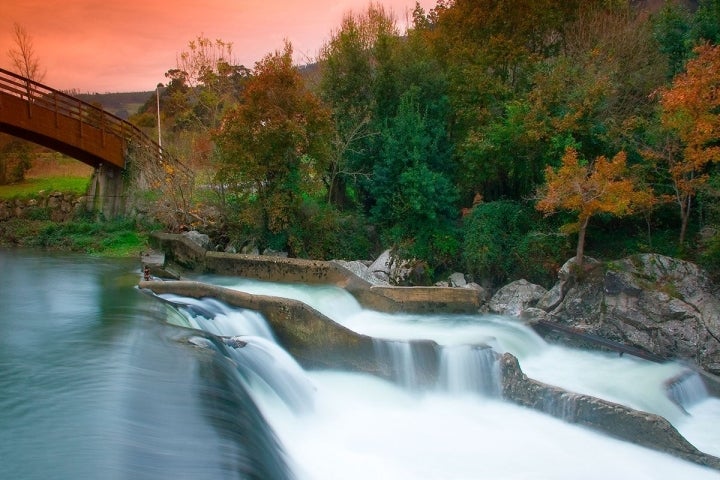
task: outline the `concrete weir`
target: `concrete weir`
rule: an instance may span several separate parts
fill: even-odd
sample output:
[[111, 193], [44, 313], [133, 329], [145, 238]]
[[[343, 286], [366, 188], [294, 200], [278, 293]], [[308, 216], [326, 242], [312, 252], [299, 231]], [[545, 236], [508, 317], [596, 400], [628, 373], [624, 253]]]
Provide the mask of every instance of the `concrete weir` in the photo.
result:
[[303, 283], [313, 285], [334, 285], [345, 289], [354, 296], [363, 307], [384, 312], [438, 313], [477, 313], [483, 300], [478, 292], [470, 289], [443, 287], [399, 287], [374, 285], [356, 275], [338, 262], [216, 252], [207, 250], [183, 234], [155, 233], [151, 239], [152, 246], [165, 254], [163, 268], [221, 275], [244, 277], [273, 282]]
[[[381, 311], [440, 312], [477, 312], [480, 300], [475, 292], [456, 288], [377, 287], [358, 277], [339, 263], [208, 252], [178, 235], [156, 235], [156, 244], [166, 253], [162, 265], [154, 265], [156, 275], [178, 266], [208, 273], [240, 276], [276, 282], [300, 282], [308, 284], [330, 284], [345, 288], [355, 296], [364, 307]], [[250, 294], [218, 286], [192, 281], [141, 281], [139, 287], [157, 294], [169, 293], [196, 298], [212, 297], [231, 305], [260, 312], [271, 326], [280, 344], [305, 368], [331, 368], [365, 372], [387, 379], [393, 378], [393, 366], [376, 354], [375, 339], [354, 332], [340, 325], [304, 303], [295, 300]], [[687, 441], [665, 418], [594, 397], [580, 394], [540, 382], [525, 376], [515, 356], [495, 352], [500, 368], [502, 396], [507, 401], [551, 415], [569, 423], [577, 424], [623, 440], [668, 454], [720, 471], [720, 459], [700, 451]], [[433, 342], [422, 341], [413, 346], [436, 358], [440, 348]], [[430, 385], [437, 374], [437, 365], [432, 365], [424, 373]]]

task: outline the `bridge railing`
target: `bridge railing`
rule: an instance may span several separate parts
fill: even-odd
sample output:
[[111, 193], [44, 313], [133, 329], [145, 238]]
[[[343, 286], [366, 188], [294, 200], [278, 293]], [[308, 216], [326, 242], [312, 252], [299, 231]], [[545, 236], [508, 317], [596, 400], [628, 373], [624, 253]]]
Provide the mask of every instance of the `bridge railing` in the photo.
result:
[[0, 91], [27, 100], [28, 114], [31, 118], [33, 108], [37, 106], [55, 112], [56, 118], [60, 115], [80, 121], [81, 131], [83, 125], [88, 125], [121, 138], [151, 152], [156, 152], [156, 156], [159, 161], [171, 158], [163, 148], [150, 138], [136, 126], [96, 106], [40, 83], [0, 68]]

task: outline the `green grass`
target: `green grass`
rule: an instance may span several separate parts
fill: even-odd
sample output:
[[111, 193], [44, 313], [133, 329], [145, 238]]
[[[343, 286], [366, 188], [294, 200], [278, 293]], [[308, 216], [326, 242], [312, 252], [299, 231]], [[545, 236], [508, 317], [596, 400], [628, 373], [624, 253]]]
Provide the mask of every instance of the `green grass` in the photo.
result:
[[87, 189], [90, 180], [86, 177], [46, 177], [48, 178], [29, 179], [17, 184], [7, 185], [0, 185], [0, 200], [4, 199], [27, 198], [34, 198], [38, 196], [43, 192], [49, 193], [58, 191], [59, 192], [80, 195], [84, 195]]
[[95, 221], [84, 219], [79, 219], [72, 222], [58, 223], [46, 220], [12, 219], [0, 223], [0, 246], [39, 248], [49, 250], [74, 252], [103, 257], [131, 257], [139, 255], [141, 251], [147, 249], [149, 233], [160, 226], [142, 224], [126, 219], [107, 221]]
[[125, 257], [137, 255], [147, 246], [147, 233], [153, 227], [139, 224], [131, 220], [121, 219], [110, 221], [94, 221], [80, 220], [61, 224], [51, 223], [41, 226], [31, 245], [49, 249], [74, 251], [95, 255], [115, 257]]

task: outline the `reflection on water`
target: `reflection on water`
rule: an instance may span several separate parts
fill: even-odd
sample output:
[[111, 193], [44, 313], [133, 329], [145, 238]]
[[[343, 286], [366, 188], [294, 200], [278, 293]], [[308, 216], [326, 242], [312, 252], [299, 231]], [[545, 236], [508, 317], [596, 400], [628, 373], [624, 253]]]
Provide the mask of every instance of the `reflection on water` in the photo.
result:
[[165, 306], [135, 289], [139, 275], [136, 262], [108, 261], [84, 257], [71, 258], [0, 250], [0, 387], [0, 477], [11, 479], [134, 479], [181, 478], [204, 479], [237, 478], [287, 478], [284, 459], [264, 421], [239, 382], [234, 367], [222, 357], [192, 346], [187, 340], [188, 332], [164, 325]]

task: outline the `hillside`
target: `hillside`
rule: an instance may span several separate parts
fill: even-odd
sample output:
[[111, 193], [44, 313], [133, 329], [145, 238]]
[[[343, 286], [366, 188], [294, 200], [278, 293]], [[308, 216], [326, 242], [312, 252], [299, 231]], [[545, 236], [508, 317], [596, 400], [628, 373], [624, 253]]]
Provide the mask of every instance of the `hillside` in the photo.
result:
[[76, 97], [88, 103], [101, 105], [104, 109], [121, 118], [126, 120], [138, 110], [154, 93], [154, 91], [148, 91], [146, 92], [103, 93], [83, 94], [75, 94]]

